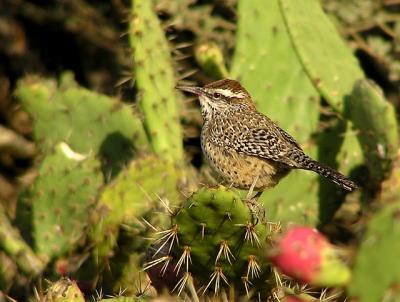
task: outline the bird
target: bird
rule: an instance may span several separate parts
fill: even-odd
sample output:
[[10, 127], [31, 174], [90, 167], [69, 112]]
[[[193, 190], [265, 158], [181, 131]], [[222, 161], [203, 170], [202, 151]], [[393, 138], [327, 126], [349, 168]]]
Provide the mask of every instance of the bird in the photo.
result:
[[223, 79], [208, 84], [203, 87], [177, 85], [177, 89], [196, 95], [199, 99], [203, 121], [201, 132], [201, 148], [209, 164], [217, 173], [223, 182], [240, 189], [256, 191], [257, 197], [265, 190], [273, 187], [278, 184], [280, 180], [292, 170], [297, 169], [309, 170], [315, 172], [331, 181], [344, 190], [351, 191], [357, 188], [357, 184], [337, 171], [315, 160], [306, 154], [293, 137], [281, 128], [273, 121], [265, 115], [257, 110], [250, 94], [238, 81], [230, 79]]

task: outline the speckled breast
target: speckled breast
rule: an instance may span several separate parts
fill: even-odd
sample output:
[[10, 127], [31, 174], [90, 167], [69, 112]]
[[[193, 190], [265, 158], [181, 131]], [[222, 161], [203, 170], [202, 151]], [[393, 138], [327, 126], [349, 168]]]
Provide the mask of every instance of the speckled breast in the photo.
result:
[[276, 185], [282, 177], [286, 175], [289, 171], [288, 167], [284, 165], [255, 157], [237, 153], [237, 152], [222, 146], [218, 146], [206, 138], [208, 137], [202, 133], [201, 142], [202, 149], [205, 156], [210, 165], [217, 173], [223, 182], [227, 185], [231, 185], [237, 188], [244, 189], [249, 189], [253, 183], [257, 180], [254, 189], [258, 191], [263, 190]]

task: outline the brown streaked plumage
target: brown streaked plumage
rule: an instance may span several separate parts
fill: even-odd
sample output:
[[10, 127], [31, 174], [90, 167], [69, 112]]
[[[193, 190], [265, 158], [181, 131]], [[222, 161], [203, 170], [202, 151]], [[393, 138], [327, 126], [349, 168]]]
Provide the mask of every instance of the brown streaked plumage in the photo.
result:
[[204, 154], [212, 167], [222, 178], [225, 182], [241, 189], [249, 189], [254, 183], [254, 190], [262, 191], [277, 184], [281, 178], [287, 174], [291, 169], [303, 169], [313, 171], [325, 177], [344, 189], [351, 191], [358, 187], [355, 183], [333, 169], [314, 160], [305, 154], [294, 138], [287, 133], [266, 116], [256, 110], [250, 95], [236, 80], [225, 79], [208, 84], [203, 87], [178, 86], [177, 88], [198, 95], [200, 101], [204, 122], [201, 135], [201, 143]]

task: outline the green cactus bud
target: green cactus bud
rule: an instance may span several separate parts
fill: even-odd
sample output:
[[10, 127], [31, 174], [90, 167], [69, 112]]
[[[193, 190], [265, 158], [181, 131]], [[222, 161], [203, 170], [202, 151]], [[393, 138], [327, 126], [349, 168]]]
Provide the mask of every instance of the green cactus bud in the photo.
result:
[[86, 302], [83, 295], [75, 281], [72, 281], [67, 278], [64, 278], [50, 285], [48, 289], [47, 288], [47, 293], [45, 297], [45, 301], [58, 302]]
[[228, 72], [226, 68], [224, 57], [222, 51], [218, 46], [218, 45], [212, 42], [202, 42], [195, 46], [194, 52], [195, 58], [197, 63], [202, 69], [207, 74], [219, 79], [228, 77]]

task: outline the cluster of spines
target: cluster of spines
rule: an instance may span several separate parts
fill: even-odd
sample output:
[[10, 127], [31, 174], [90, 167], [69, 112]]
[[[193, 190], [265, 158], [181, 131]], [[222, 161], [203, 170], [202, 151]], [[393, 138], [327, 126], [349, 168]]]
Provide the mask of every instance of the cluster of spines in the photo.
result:
[[[264, 231], [265, 225], [255, 225], [249, 212], [239, 195], [220, 186], [219, 188], [202, 188], [193, 195], [182, 208], [175, 213], [172, 218], [173, 224], [170, 228], [157, 233], [158, 238], [154, 243], [154, 248], [144, 268], [148, 270], [155, 266], [159, 267], [159, 274], [162, 276], [171, 270], [179, 277], [173, 290], [181, 293], [191, 276], [203, 283], [201, 290], [203, 294], [213, 288], [214, 293], [219, 293], [224, 284], [229, 287], [231, 282], [237, 285], [241, 283], [244, 290], [248, 293], [253, 280], [258, 279], [262, 274], [262, 266], [259, 262], [263, 243], [266, 232]], [[207, 218], [203, 220], [200, 216], [209, 211]], [[229, 225], [224, 227], [225, 222]], [[197, 208], [197, 212], [193, 210]]]

